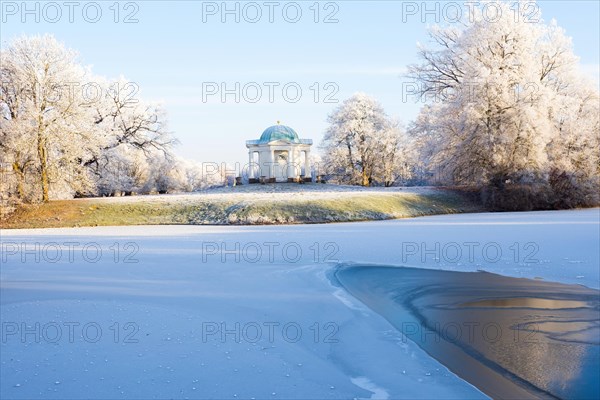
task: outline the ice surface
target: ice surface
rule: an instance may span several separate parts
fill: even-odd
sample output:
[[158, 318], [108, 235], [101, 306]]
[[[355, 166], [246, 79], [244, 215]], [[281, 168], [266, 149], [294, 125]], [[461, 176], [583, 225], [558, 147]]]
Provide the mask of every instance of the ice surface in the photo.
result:
[[[505, 275], [579, 284], [594, 288], [599, 287], [599, 209], [577, 211], [454, 215], [391, 221], [321, 225], [245, 227], [176, 226], [108, 227], [1, 231], [2, 253], [0, 272], [0, 316], [3, 336], [0, 345], [0, 398], [274, 398], [369, 398], [387, 393], [390, 398], [472, 398], [486, 396], [462, 380], [410, 341], [404, 342], [400, 333], [382, 317], [367, 308], [327, 278], [336, 262], [377, 263], [463, 271], [487, 270]], [[458, 260], [452, 259], [453, 242], [464, 252]], [[210, 333], [222, 323], [229, 332], [224, 336]], [[471, 259], [465, 250], [474, 242], [479, 244]], [[62, 337], [55, 341], [56, 324], [62, 327]], [[257, 341], [251, 330], [259, 326], [262, 334]], [[95, 328], [103, 329], [99, 339], [93, 343]], [[101, 247], [101, 257], [93, 263], [96, 247]], [[23, 335], [23, 323], [36, 332]], [[63, 257], [53, 263], [58, 245]], [[502, 254], [497, 259], [490, 251], [499, 248]], [[298, 338], [293, 334], [298, 326], [303, 331]], [[73, 326], [74, 336], [71, 340], [67, 326]], [[437, 255], [426, 251], [440, 246]], [[481, 254], [485, 245], [491, 254]], [[275, 332], [269, 337], [270, 325]]]

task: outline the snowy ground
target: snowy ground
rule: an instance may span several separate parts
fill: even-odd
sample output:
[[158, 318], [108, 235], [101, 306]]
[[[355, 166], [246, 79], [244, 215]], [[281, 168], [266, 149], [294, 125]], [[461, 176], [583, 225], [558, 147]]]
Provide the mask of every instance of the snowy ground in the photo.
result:
[[152, 202], [194, 202], [199, 200], [224, 201], [289, 201], [292, 195], [294, 199], [326, 200], [331, 199], [337, 199], [341, 197], [351, 197], [360, 194], [387, 194], [391, 195], [400, 193], [405, 194], [429, 194], [439, 192], [436, 187], [366, 187], [345, 185], [323, 184], [303, 184], [279, 183], [263, 185], [259, 184], [219, 187], [197, 192], [160, 195], [126, 196], [101, 198], [102, 201], [119, 203], [136, 202], [142, 200]]
[[2, 231], [2, 257], [0, 271], [0, 318], [3, 326], [0, 347], [0, 398], [9, 398], [336, 398], [477, 398], [486, 396], [455, 376], [411, 341], [406, 341], [386, 320], [331, 283], [329, 276], [337, 260], [469, 271], [481, 269], [505, 275], [580, 284], [597, 289], [600, 285], [600, 209], [580, 211], [451, 215], [389, 221], [322, 225], [222, 227], [200, 226], [146, 226]]

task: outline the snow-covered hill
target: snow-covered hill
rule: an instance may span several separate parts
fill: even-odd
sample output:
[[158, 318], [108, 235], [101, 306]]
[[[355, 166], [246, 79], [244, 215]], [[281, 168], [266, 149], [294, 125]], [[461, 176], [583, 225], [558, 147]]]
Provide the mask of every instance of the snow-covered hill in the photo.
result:
[[315, 223], [379, 220], [438, 214], [483, 211], [483, 207], [464, 192], [432, 188], [367, 188], [351, 186], [312, 184], [273, 184], [269, 185], [249, 185], [217, 188], [201, 192], [182, 194], [94, 198], [57, 201], [36, 205], [24, 205], [5, 221], [0, 221], [0, 227], [11, 228], [77, 227], [82, 226], [190, 224], [195, 225], [249, 225]]

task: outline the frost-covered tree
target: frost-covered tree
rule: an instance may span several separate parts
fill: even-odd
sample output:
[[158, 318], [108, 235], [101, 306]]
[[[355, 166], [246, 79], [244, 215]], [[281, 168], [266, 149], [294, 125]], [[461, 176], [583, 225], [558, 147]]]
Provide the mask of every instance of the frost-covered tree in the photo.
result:
[[27, 197], [23, 185], [28, 175], [35, 175], [40, 198], [45, 202], [50, 198], [51, 184], [69, 180], [75, 190], [89, 186], [81, 160], [85, 158], [99, 146], [98, 138], [91, 127], [92, 115], [76, 84], [85, 81], [90, 72], [78, 64], [76, 53], [69, 50], [50, 35], [17, 38], [2, 52], [0, 66], [3, 81], [0, 101], [2, 105], [2, 157], [9, 160], [17, 177], [17, 188], [20, 196]]
[[[169, 169], [167, 164], [175, 162], [170, 150], [176, 141], [166, 127], [166, 114], [160, 105], [145, 102], [137, 97], [138, 86], [121, 78], [115, 81], [92, 75], [90, 69], [82, 66], [77, 59], [77, 54], [49, 35], [15, 38], [2, 52], [0, 59], [0, 148], [1, 198], [28, 202], [88, 195], [110, 195], [143, 191], [161, 181], [160, 172]], [[178, 185], [165, 184], [171, 180], [163, 179], [160, 191], [171, 190]]]
[[0, 118], [0, 165], [2, 177], [0, 181], [0, 193], [7, 198], [13, 198], [23, 201], [29, 200], [31, 195], [30, 190], [31, 182], [27, 182], [34, 176], [37, 156], [32, 145], [32, 135], [27, 126], [21, 119], [18, 103], [22, 96], [10, 87], [4, 76], [8, 71], [4, 69], [1, 72], [3, 76], [0, 81], [2, 97], [6, 102], [2, 109], [2, 118]]
[[406, 182], [412, 175], [412, 165], [414, 162], [414, 158], [413, 154], [414, 148], [408, 136], [404, 132], [399, 121], [395, 120], [389, 120], [384, 131], [377, 136], [377, 145], [378, 161], [375, 165], [375, 179], [376, 183], [387, 187]]
[[357, 93], [345, 101], [329, 115], [328, 120], [330, 124], [321, 145], [324, 154], [322, 162], [322, 166], [326, 173], [333, 181], [341, 183], [368, 186], [375, 184], [383, 184], [388, 186], [394, 183], [396, 179], [396, 168], [400, 159], [400, 148], [402, 133], [397, 124], [391, 121], [377, 100], [363, 93]]
[[101, 100], [94, 104], [94, 121], [95, 127], [103, 138], [100, 151], [84, 162], [99, 183], [100, 190], [98, 194], [108, 194], [147, 191], [149, 176], [160, 166], [164, 169], [166, 163], [173, 163], [172, 147], [178, 142], [166, 128], [166, 115], [160, 104], [148, 103], [136, 97], [137, 85], [122, 78], [113, 82], [103, 80], [100, 85], [104, 94]]
[[582, 205], [594, 205], [600, 203], [600, 97], [593, 85], [586, 85], [579, 82], [573, 85], [568, 94], [558, 95], [559, 100], [552, 116], [552, 138], [547, 147], [550, 169], [549, 182], [559, 198], [559, 207], [566, 208]]
[[140, 192], [149, 178], [149, 167], [146, 158], [142, 152], [125, 146], [121, 146], [109, 150], [103, 151], [95, 158], [92, 171], [96, 184], [96, 195], [105, 196], [117, 196]]
[[[102, 99], [94, 104], [95, 122], [106, 137], [105, 143], [101, 150], [109, 150], [121, 146], [127, 146], [138, 149], [147, 154], [157, 150], [169, 155], [172, 146], [177, 142], [166, 128], [166, 114], [160, 104], [144, 102], [137, 97], [138, 85], [122, 77], [114, 82], [103, 81], [101, 87], [105, 94]], [[91, 159], [87, 164], [93, 164], [97, 160]]]
[[[427, 102], [411, 129], [421, 147], [423, 159], [443, 182], [504, 189], [505, 184], [529, 184], [548, 181], [549, 171], [561, 164], [560, 169], [570, 174], [583, 167], [588, 177], [598, 175], [598, 94], [577, 70], [578, 60], [573, 53], [571, 41], [553, 20], [550, 24], [530, 22], [524, 9], [517, 10], [513, 2], [493, 1], [495, 7], [487, 7], [488, 15], [478, 8], [471, 8], [461, 24], [444, 27], [435, 26], [430, 31], [433, 47], [420, 46], [421, 64], [411, 66], [408, 75], [420, 83], [421, 95]], [[489, 16], [490, 9], [500, 10], [497, 15]], [[583, 166], [584, 159], [590, 162]]]
[[215, 168], [214, 163], [205, 164], [189, 160], [178, 158], [176, 164], [176, 168], [179, 172], [177, 174], [181, 180], [180, 185], [183, 191], [188, 192], [198, 191], [216, 187], [220, 187], [226, 185], [228, 179], [226, 171], [234, 168]]

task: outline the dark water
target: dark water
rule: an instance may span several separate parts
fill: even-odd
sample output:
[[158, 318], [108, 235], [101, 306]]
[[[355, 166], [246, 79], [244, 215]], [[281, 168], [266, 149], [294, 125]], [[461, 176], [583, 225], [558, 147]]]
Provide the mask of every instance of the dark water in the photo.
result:
[[339, 268], [335, 275], [340, 284], [361, 301], [386, 318], [409, 339], [413, 341], [459, 376], [494, 398], [557, 398], [600, 399], [600, 292], [583, 286], [507, 277], [484, 272], [470, 273], [395, 267], [348, 265]]

